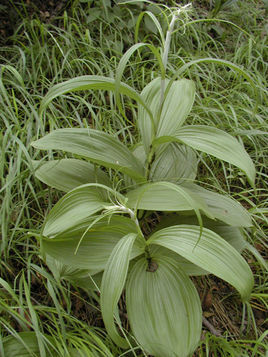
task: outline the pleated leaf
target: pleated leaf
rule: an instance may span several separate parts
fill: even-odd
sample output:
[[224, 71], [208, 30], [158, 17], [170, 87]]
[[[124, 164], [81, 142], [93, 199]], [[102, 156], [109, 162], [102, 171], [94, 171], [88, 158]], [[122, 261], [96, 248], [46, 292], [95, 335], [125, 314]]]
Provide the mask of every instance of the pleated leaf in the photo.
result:
[[100, 285], [102, 277], [102, 272], [95, 273], [94, 271], [86, 269], [81, 269], [74, 267], [69, 264], [64, 264], [58, 260], [46, 254], [45, 261], [47, 266], [48, 266], [54, 277], [57, 281], [66, 280], [70, 282], [73, 286], [80, 287], [88, 291], [94, 291], [100, 289]]
[[255, 169], [254, 164], [242, 145], [232, 136], [214, 127], [203, 126], [199, 125], [186, 126], [179, 129], [174, 136], [183, 143], [195, 149], [212, 155], [218, 158], [236, 166], [245, 172], [251, 185], [254, 185], [255, 177]]
[[[203, 225], [206, 228], [213, 231], [225, 240], [236, 249], [240, 253], [247, 247], [247, 243], [244, 237], [241, 227], [237, 227], [226, 225], [225, 223], [215, 220], [210, 219], [206, 217], [202, 217]], [[156, 227], [156, 231], [171, 226], [182, 224], [193, 225], [198, 225], [199, 223], [196, 215], [187, 216], [173, 213], [166, 216], [162, 217], [160, 223]]]
[[56, 236], [59, 239], [74, 239], [75, 236], [80, 236], [87, 230], [89, 225], [90, 225], [89, 231], [98, 231], [103, 232], [112, 231], [122, 235], [123, 236], [130, 232], [137, 232], [137, 227], [134, 221], [128, 217], [120, 215], [114, 214], [111, 216], [103, 216], [103, 217], [99, 215], [90, 217], [88, 220], [70, 229], [61, 233]]
[[74, 159], [63, 159], [59, 160], [53, 160], [43, 163], [35, 172], [35, 176], [41, 181], [51, 187], [67, 192], [81, 185], [89, 183], [95, 183], [95, 182], [103, 184], [107, 186], [111, 185], [109, 178], [101, 169], [96, 167], [92, 164], [88, 162], [80, 160]]
[[127, 199], [128, 199], [127, 203], [128, 207], [146, 210], [171, 211], [184, 211], [197, 209], [203, 209], [209, 216], [210, 212], [204, 201], [198, 197], [195, 197], [187, 188], [168, 182], [164, 182], [149, 183], [141, 186], [133, 190], [129, 191], [126, 195]]
[[[148, 152], [152, 139], [153, 133], [158, 137], [170, 135], [183, 124], [193, 105], [195, 93], [195, 86], [193, 81], [185, 79], [176, 80], [172, 84], [165, 98], [162, 108], [160, 108], [161, 102], [161, 78], [156, 78], [143, 89], [141, 96], [153, 114], [153, 126], [149, 114], [142, 105], [138, 105], [138, 123], [142, 138], [143, 143], [145, 147], [146, 152]], [[170, 83], [170, 79], [165, 79], [165, 88]], [[161, 109], [161, 115], [159, 115]]]
[[49, 213], [44, 223], [42, 233], [46, 237], [52, 237], [69, 229], [83, 222], [95, 213], [112, 204], [108, 202], [106, 202], [103, 193], [103, 189], [106, 189], [111, 192], [114, 191], [105, 186], [96, 184], [87, 184], [78, 187], [65, 194], [55, 205]]
[[220, 236], [225, 240], [234, 248], [240, 253], [247, 247], [247, 243], [242, 232], [242, 228], [229, 226], [222, 224], [216, 225], [212, 223], [210, 224], [212, 225], [207, 225], [208, 229], [212, 230]]
[[212, 212], [215, 218], [224, 222], [231, 226], [240, 227], [248, 227], [252, 226], [252, 222], [250, 214], [247, 211], [241, 204], [230, 197], [217, 193], [207, 190], [204, 188], [195, 184], [190, 183], [186, 183], [182, 185], [192, 192], [192, 194], [204, 200], [207, 205]]
[[156, 152], [156, 157], [152, 164], [150, 172], [150, 179], [153, 181], [167, 181], [177, 183], [187, 180], [191, 181], [195, 179], [197, 172], [197, 168], [198, 162], [197, 157], [194, 151], [189, 147], [175, 143], [169, 143], [162, 152], [162, 149], [159, 154], [157, 149]]
[[[48, 239], [43, 239], [42, 243], [43, 247], [42, 249], [45, 254], [48, 254], [60, 262], [80, 269], [87, 269], [92, 274], [103, 270], [113, 249], [122, 237], [119, 233], [111, 232], [90, 232], [85, 235], [80, 244], [78, 249], [77, 249], [80, 237], [76, 237], [72, 240]], [[143, 253], [143, 252], [138, 244], [133, 248], [132, 257], [133, 258]]]
[[131, 328], [135, 337], [147, 353], [156, 357], [187, 357], [193, 353], [200, 339], [202, 318], [200, 300], [197, 292], [193, 284], [189, 278], [176, 264], [172, 259], [166, 257], [153, 260], [154, 269], [148, 270], [148, 263], [145, 258], [141, 258], [134, 266], [130, 273], [126, 288], [126, 297], [127, 311]]
[[147, 242], [149, 244], [155, 244], [163, 246], [175, 252], [195, 264], [226, 281], [238, 290], [243, 300], [247, 300], [249, 297], [254, 283], [252, 273], [247, 263], [237, 251], [228, 243], [222, 238], [214, 232], [210, 231], [209, 229], [203, 228], [202, 237], [199, 237], [200, 230], [200, 226], [182, 225], [170, 227], [160, 230], [153, 234]]
[[[83, 225], [83, 229], [72, 230], [57, 236], [56, 238], [50, 239], [42, 238], [42, 250], [44, 255], [49, 255], [61, 263], [79, 269], [87, 269], [91, 274], [95, 274], [100, 271], [104, 270], [105, 266], [110, 255], [117, 243], [127, 234], [131, 232], [137, 235], [137, 231], [134, 223], [128, 217], [112, 217], [110, 221], [106, 220], [100, 221], [99, 225], [94, 226], [87, 231], [86, 225]], [[144, 252], [144, 242], [139, 236], [135, 241], [132, 251], [131, 259], [137, 256]]]
[[144, 180], [144, 170], [141, 163], [139, 162], [127, 147], [114, 137], [104, 132], [88, 128], [83, 129], [77, 128], [69, 128], [65, 129], [60, 129], [53, 131], [42, 138], [32, 143], [32, 146], [38, 149], [45, 150], [62, 150], [86, 158], [95, 163], [118, 170], [128, 175], [136, 180]]
[[146, 155], [144, 147], [142, 144], [143, 143], [139, 143], [133, 150], [132, 152], [134, 156], [138, 159], [138, 161], [142, 163], [145, 168], [146, 159]]
[[153, 123], [145, 109], [142, 105], [138, 105], [138, 124], [146, 154], [149, 152], [149, 148], [151, 144], [152, 139], [156, 132], [156, 114], [160, 109], [160, 90], [161, 78], [157, 78], [152, 81], [146, 86], [144, 88], [141, 93], [141, 96], [146, 103], [151, 108], [153, 116]]
[[108, 333], [115, 343], [122, 347], [128, 347], [126, 340], [119, 335], [114, 320], [114, 315], [118, 316], [118, 312], [117, 305], [124, 287], [127, 275], [132, 248], [137, 235], [132, 233], [130, 233], [124, 237], [117, 243], [112, 252], [107, 263], [103, 276], [101, 286], [101, 297], [100, 302], [103, 319], [106, 329]]
[[175, 262], [177, 267], [181, 270], [187, 275], [192, 276], [196, 276], [205, 275], [209, 273], [209, 272], [194, 264], [188, 260], [179, 255], [173, 251], [162, 246], [158, 245], [149, 245], [148, 248], [150, 255], [151, 256], [152, 256], [156, 259], [161, 258], [165, 259], [165, 257], [170, 258], [172, 258]]
[[[195, 95], [195, 85], [193, 81], [186, 79], [180, 79], [173, 82], [165, 98], [161, 113], [160, 119], [157, 126], [157, 132], [156, 137], [159, 137], [167, 135], [171, 135], [177, 129], [182, 126], [188, 115], [191, 110], [194, 101]], [[169, 80], [165, 80], [166, 87], [170, 82]]]

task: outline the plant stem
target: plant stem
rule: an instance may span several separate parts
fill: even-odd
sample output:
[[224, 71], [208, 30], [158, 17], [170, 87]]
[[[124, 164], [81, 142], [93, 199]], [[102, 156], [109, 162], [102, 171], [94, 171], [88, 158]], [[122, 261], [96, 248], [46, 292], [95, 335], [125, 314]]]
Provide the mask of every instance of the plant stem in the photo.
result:
[[129, 214], [130, 217], [134, 222], [136, 226], [138, 231], [144, 239], [144, 236], [142, 232], [140, 227], [139, 222], [135, 213], [130, 209], [122, 205], [115, 205], [117, 206], [113, 206], [113, 209], [120, 211], [118, 212], [123, 212]]
[[[164, 45], [164, 49], [162, 57], [162, 60], [165, 71], [166, 72], [168, 60], [168, 55], [170, 46], [171, 38], [175, 24], [176, 21], [180, 15], [181, 11], [185, 9], [191, 5], [192, 4], [188, 4], [180, 8], [174, 13], [173, 12], [172, 18], [170, 23], [169, 28], [166, 34], [165, 44]], [[161, 109], [164, 100], [165, 84], [165, 79], [164, 77], [161, 81], [161, 94], [160, 107]]]

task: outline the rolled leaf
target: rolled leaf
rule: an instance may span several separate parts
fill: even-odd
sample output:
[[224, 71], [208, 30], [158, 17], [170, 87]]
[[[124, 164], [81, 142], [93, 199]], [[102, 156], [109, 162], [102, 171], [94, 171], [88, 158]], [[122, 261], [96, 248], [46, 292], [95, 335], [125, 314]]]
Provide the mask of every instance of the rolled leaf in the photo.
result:
[[[125, 284], [133, 245], [137, 235], [132, 233], [131, 233], [120, 239], [114, 248], [108, 260], [103, 276], [101, 286], [101, 295], [100, 304], [104, 323], [108, 333], [115, 343], [124, 348], [128, 347], [126, 340], [121, 337], [118, 332], [114, 322], [114, 314], [118, 315], [117, 305]], [[118, 320], [117, 323], [121, 324]]]
[[226, 281], [238, 290], [243, 300], [247, 300], [249, 298], [254, 282], [252, 273], [247, 263], [237, 251], [220, 236], [206, 228], [203, 228], [202, 237], [199, 236], [200, 230], [200, 226], [184, 225], [177, 225], [160, 230], [152, 235], [147, 242], [148, 245], [155, 244], [163, 246], [175, 252], [195, 264]]
[[[146, 153], [148, 153], [152, 140], [152, 136], [159, 137], [167, 135], [171, 135], [183, 124], [193, 105], [195, 93], [195, 87], [194, 82], [186, 79], [177, 80], [173, 82], [164, 100], [163, 105], [161, 109], [161, 78], [156, 78], [147, 85], [142, 91], [141, 96], [153, 114], [154, 124], [153, 127], [148, 113], [142, 105], [138, 105], [138, 123]], [[171, 80], [165, 79], [165, 87], [169, 84]]]
[[127, 311], [131, 328], [136, 339], [147, 353], [156, 357], [185, 357], [191, 355], [194, 351], [199, 341], [201, 333], [202, 316], [199, 296], [193, 284], [189, 278], [176, 264], [173, 260], [167, 257], [155, 259], [153, 256], [152, 260], [148, 267], [148, 262], [145, 258], [141, 258], [134, 266], [130, 273], [126, 289], [126, 297]]
[[45, 150], [62, 150], [88, 159], [93, 162], [103, 166], [115, 169], [125, 173], [137, 181], [144, 181], [144, 170], [142, 165], [131, 152], [127, 147], [114, 137], [104, 132], [88, 128], [84, 129], [74, 128], [68, 128], [66, 129], [59, 129], [54, 131], [40, 139], [32, 143], [32, 146], [38, 149]]
[[43, 163], [35, 172], [35, 176], [41, 181], [51, 187], [67, 192], [81, 185], [89, 183], [99, 183], [107, 186], [111, 186], [109, 178], [101, 169], [96, 167], [92, 164], [88, 162], [80, 160], [74, 159], [63, 159], [59, 160], [53, 160]]

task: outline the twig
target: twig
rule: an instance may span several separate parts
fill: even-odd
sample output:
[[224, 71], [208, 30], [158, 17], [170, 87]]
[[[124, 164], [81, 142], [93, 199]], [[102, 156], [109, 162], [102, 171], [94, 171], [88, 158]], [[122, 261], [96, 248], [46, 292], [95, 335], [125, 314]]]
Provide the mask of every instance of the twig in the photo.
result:
[[204, 325], [208, 328], [211, 333], [218, 337], [222, 336], [221, 335], [220, 331], [215, 328], [205, 317], [202, 317], [202, 321]]

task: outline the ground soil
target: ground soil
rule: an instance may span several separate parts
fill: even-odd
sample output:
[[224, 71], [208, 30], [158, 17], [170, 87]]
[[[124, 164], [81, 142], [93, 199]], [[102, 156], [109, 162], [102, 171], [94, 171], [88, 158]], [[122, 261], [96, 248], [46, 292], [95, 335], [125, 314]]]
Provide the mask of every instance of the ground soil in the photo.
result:
[[57, 21], [57, 17], [63, 14], [64, 11], [68, 9], [71, 5], [73, 1], [63, 0], [60, 1], [56, 0], [27, 0], [21, 1], [5, 0], [1, 0], [0, 9], [0, 46], [12, 44], [12, 36], [15, 32], [22, 19], [26, 17], [30, 19], [33, 18], [38, 18], [44, 22], [51, 22], [55, 23]]

